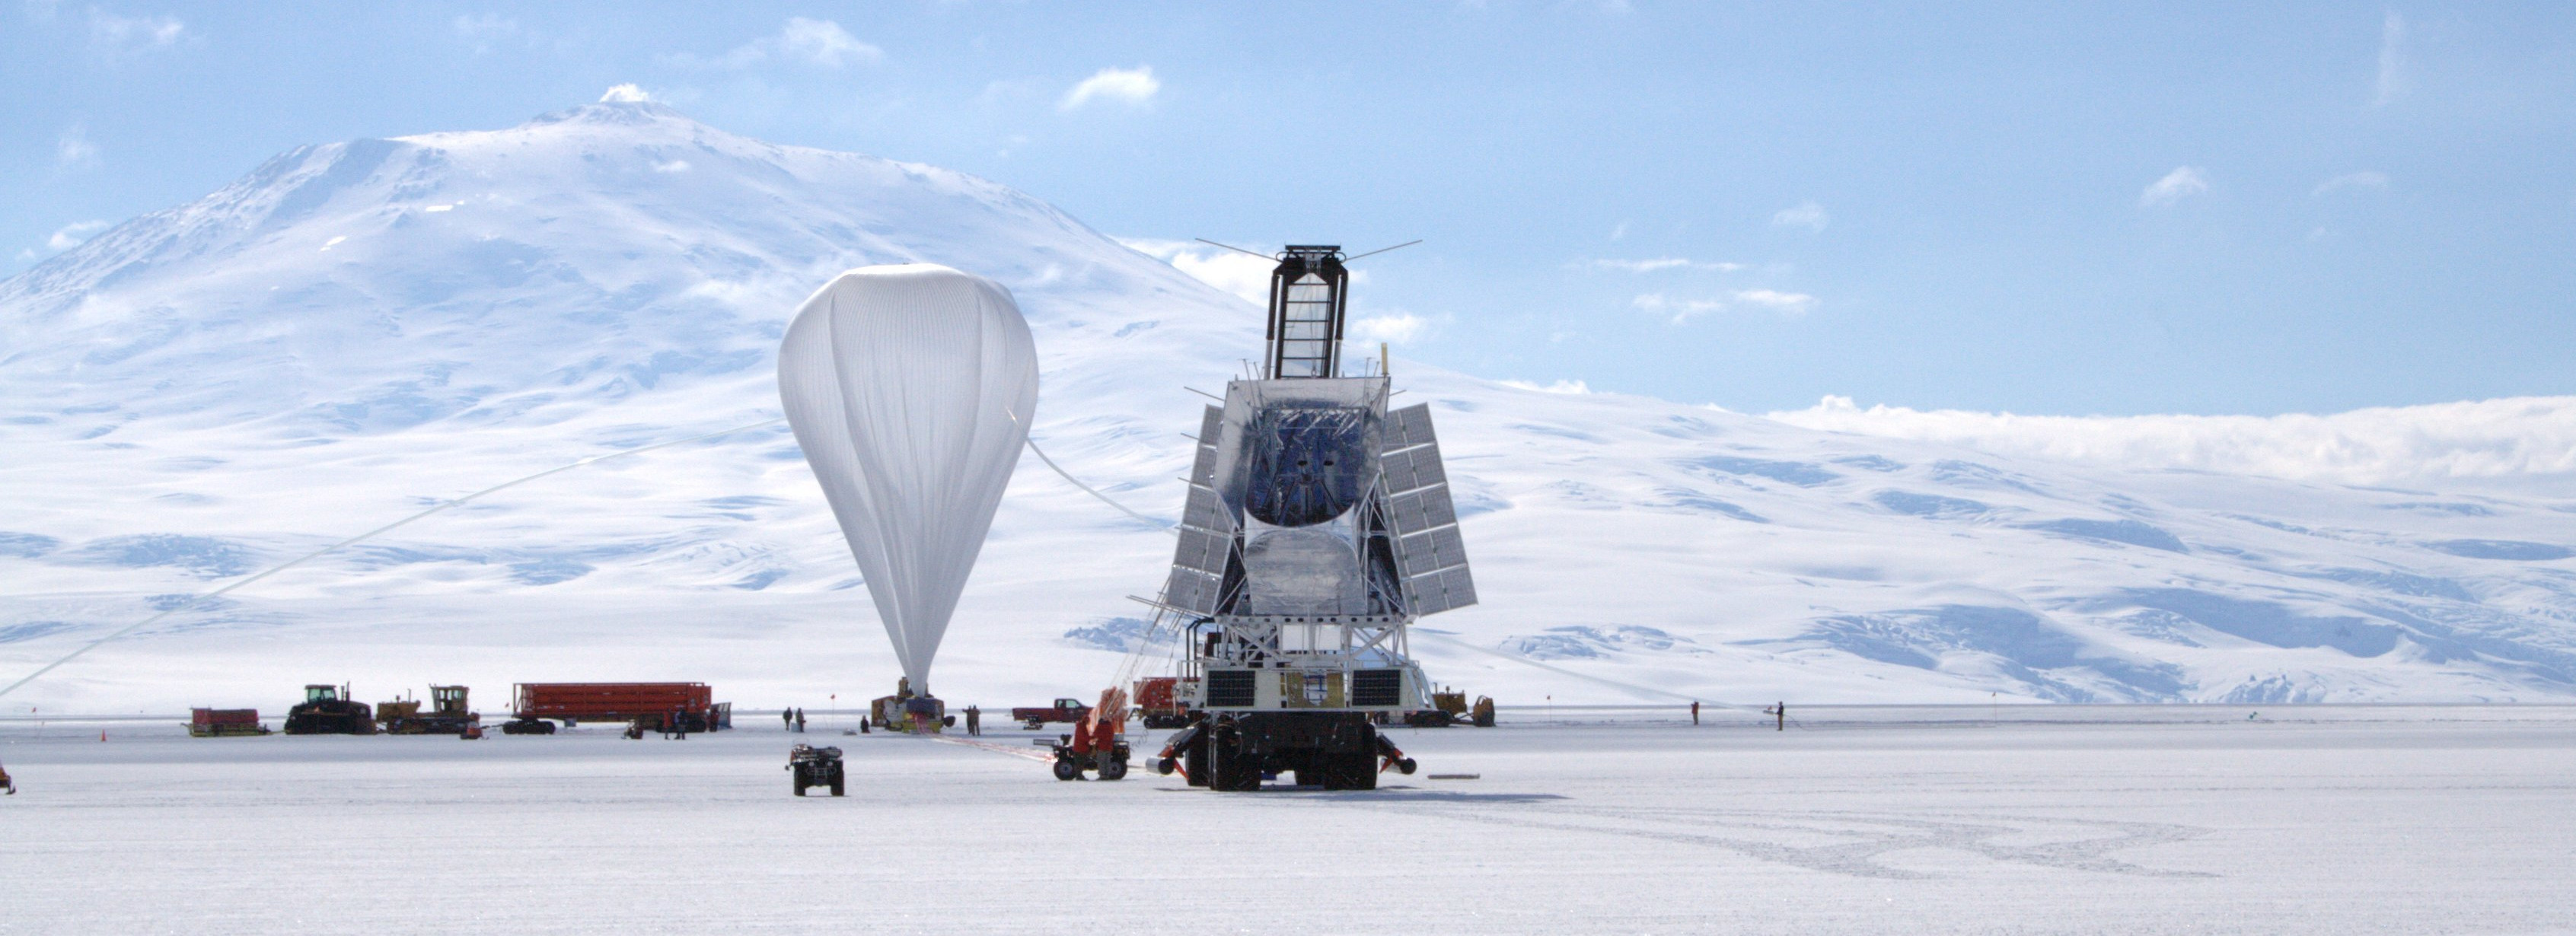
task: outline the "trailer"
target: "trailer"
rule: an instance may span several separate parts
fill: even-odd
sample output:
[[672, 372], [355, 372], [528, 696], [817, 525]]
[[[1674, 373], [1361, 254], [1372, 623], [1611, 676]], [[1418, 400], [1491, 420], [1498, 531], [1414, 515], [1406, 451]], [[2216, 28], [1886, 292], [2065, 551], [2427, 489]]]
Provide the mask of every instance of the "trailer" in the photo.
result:
[[1145, 729], [1173, 729], [1183, 727], [1189, 723], [1191, 711], [1183, 692], [1190, 696], [1196, 695], [1196, 684], [1184, 687], [1178, 677], [1160, 676], [1141, 679], [1135, 682], [1133, 691], [1136, 711], [1140, 713]]
[[710, 686], [696, 682], [617, 683], [515, 683], [513, 719], [501, 727], [505, 734], [553, 734], [558, 720], [568, 727], [583, 721], [624, 722], [641, 730], [701, 732], [730, 729], [731, 704], [714, 702]]
[[261, 723], [257, 709], [228, 709], [194, 708], [188, 730], [192, 737], [261, 736], [272, 732]]

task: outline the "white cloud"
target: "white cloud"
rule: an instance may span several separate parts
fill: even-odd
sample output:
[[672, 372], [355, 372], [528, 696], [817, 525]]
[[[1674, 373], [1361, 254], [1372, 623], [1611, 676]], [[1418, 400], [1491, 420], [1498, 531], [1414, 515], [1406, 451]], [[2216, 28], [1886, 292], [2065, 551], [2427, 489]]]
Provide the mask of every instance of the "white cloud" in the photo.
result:
[[2407, 64], [2404, 52], [2405, 24], [2403, 17], [2392, 9], [2384, 13], [2381, 44], [2379, 54], [2373, 106], [2385, 106], [2404, 94], [2411, 85], [2407, 75]]
[[176, 44], [185, 34], [184, 22], [172, 17], [128, 17], [113, 15], [94, 8], [89, 11], [91, 48], [111, 56], [171, 47]]
[[2140, 207], [2168, 207], [2189, 196], [2206, 192], [2209, 188], [2206, 178], [2198, 168], [2181, 165], [2142, 191], [2139, 200]]
[[1822, 232], [1830, 222], [1829, 214], [1817, 202], [1810, 200], [1775, 213], [1772, 219], [1773, 226], [1790, 227], [1803, 227], [1815, 232]]
[[1077, 84], [1064, 95], [1058, 106], [1059, 111], [1071, 111], [1096, 100], [1116, 101], [1133, 106], [1142, 106], [1149, 103], [1162, 87], [1149, 66], [1140, 65], [1137, 69], [1104, 68]]
[[1116, 238], [1121, 244], [1169, 264], [1187, 275], [1256, 305], [1267, 306], [1271, 274], [1277, 265], [1277, 260], [1191, 242], [1133, 238]]
[[1632, 301], [1634, 307], [1646, 311], [1669, 314], [1669, 319], [1672, 324], [1678, 325], [1697, 315], [1725, 309], [1726, 303], [1716, 300], [1691, 300], [1675, 299], [1659, 293], [1637, 295]]
[[1722, 299], [1678, 299], [1662, 293], [1639, 294], [1631, 302], [1638, 309], [1668, 315], [1672, 324], [1679, 325], [1696, 316], [1712, 312], [1750, 307], [1762, 309], [1791, 317], [1803, 315], [1817, 304], [1818, 300], [1811, 295], [1764, 289], [1734, 290]]
[[884, 54], [880, 48], [857, 39], [834, 21], [790, 17], [777, 34], [756, 39], [713, 59], [703, 59], [686, 53], [662, 57], [666, 63], [686, 67], [749, 68], [775, 60], [796, 61], [820, 67], [839, 68], [847, 64], [869, 64], [880, 60]]
[[57, 142], [56, 161], [58, 166], [69, 166], [95, 163], [98, 151], [98, 147], [87, 138], [85, 125], [76, 123], [59, 134]]
[[1747, 268], [1742, 264], [1727, 262], [1711, 262], [1695, 261], [1684, 258], [1664, 257], [1638, 260], [1624, 259], [1596, 259], [1589, 262], [1591, 266], [1642, 274], [1666, 270], [1685, 269], [1729, 272]]
[[2312, 197], [2321, 196], [2333, 191], [2346, 188], [2361, 188], [2384, 189], [2389, 185], [2389, 177], [2381, 172], [2364, 170], [2345, 174], [2328, 179], [2316, 186], [2312, 192]]
[[475, 54], [480, 55], [489, 52], [495, 42], [516, 37], [522, 33], [521, 26], [515, 19], [494, 14], [485, 14], [478, 16], [458, 15], [450, 24], [457, 35], [473, 43]]
[[2364, 485], [2576, 473], [2576, 397], [2529, 397], [2357, 410], [2329, 415], [2071, 417], [1875, 406], [1862, 410], [1846, 397], [1827, 396], [1812, 408], [1766, 414], [1768, 418], [1808, 428], [1958, 444], [1998, 453], [2149, 469], [2182, 469], [2262, 475], [2296, 480]]
[[57, 230], [48, 238], [46, 246], [53, 251], [64, 251], [80, 245], [93, 235], [110, 227], [111, 223], [103, 220], [92, 220], [73, 223]]
[[791, 17], [776, 40], [778, 50], [783, 54], [801, 59], [817, 65], [838, 68], [848, 61], [871, 63], [882, 57], [882, 49], [858, 40], [833, 21]]
[[673, 174], [689, 171], [692, 167], [688, 161], [683, 159], [664, 162], [658, 162], [653, 165], [653, 170], [658, 173]]
[[632, 82], [613, 86], [603, 93], [599, 101], [605, 103], [645, 103], [652, 100], [649, 94]]
[[1506, 386], [1538, 392], [1577, 395], [1590, 393], [1586, 382], [1579, 380], [1559, 380], [1543, 385], [1528, 381], [1505, 379], [1498, 382]]
[[1816, 305], [1818, 300], [1811, 295], [1776, 291], [1767, 289], [1736, 290], [1731, 296], [1736, 302], [1770, 309], [1786, 315], [1802, 315]]
[[1428, 336], [1433, 330], [1433, 324], [1429, 319], [1410, 313], [1389, 314], [1356, 318], [1349, 323], [1346, 336], [1349, 340], [1365, 342], [1383, 342], [1395, 345], [1402, 345]]

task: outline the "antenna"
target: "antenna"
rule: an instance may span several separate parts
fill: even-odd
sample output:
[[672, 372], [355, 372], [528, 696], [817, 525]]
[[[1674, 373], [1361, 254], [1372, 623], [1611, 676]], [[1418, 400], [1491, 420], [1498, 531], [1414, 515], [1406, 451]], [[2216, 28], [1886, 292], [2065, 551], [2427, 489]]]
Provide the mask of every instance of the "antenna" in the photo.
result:
[[1277, 260], [1275, 256], [1256, 252], [1202, 238], [1194, 238], [1199, 242], [1238, 252], [1268, 260]]
[[1380, 249], [1346, 257], [1343, 262], [1348, 263], [1365, 257], [1383, 253], [1422, 243], [1423, 239], [1416, 239], [1407, 242]]

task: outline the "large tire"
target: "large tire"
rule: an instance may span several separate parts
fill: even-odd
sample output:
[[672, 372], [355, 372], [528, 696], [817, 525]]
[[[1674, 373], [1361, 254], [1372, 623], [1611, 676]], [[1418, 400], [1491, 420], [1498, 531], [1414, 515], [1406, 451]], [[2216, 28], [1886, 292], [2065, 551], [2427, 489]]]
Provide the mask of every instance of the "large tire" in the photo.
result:
[[845, 795], [845, 788], [844, 777], [836, 770], [830, 784], [831, 795], [835, 797], [841, 797]]
[[1209, 755], [1209, 742], [1206, 732], [1202, 731], [1181, 753], [1182, 767], [1188, 786], [1209, 787], [1212, 774], [1212, 759]]
[[1059, 755], [1053, 763], [1052, 770], [1055, 777], [1061, 781], [1072, 781], [1081, 779], [1083, 769], [1073, 760], [1067, 756]]
[[1231, 725], [1221, 725], [1212, 731], [1209, 743], [1211, 767], [1210, 789], [1220, 791], [1254, 791], [1259, 789], [1262, 778], [1260, 757], [1245, 750], [1240, 732]]

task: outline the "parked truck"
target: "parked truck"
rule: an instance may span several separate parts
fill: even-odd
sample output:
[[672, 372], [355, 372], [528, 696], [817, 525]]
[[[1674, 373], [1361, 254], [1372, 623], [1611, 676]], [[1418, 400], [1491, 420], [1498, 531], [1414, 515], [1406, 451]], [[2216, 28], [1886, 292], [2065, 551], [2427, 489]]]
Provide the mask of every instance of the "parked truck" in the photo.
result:
[[568, 726], [584, 721], [622, 722], [649, 731], [677, 730], [695, 732], [730, 729], [730, 703], [714, 703], [711, 688], [703, 682], [662, 682], [658, 683], [528, 683], [515, 684], [513, 718], [501, 727], [505, 734], [554, 734], [557, 720]]
[[1057, 698], [1050, 707], [1016, 707], [1011, 710], [1011, 717], [1029, 730], [1036, 730], [1049, 723], [1079, 723], [1089, 714], [1091, 707], [1076, 698]]

